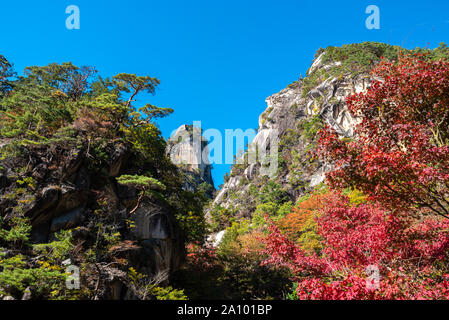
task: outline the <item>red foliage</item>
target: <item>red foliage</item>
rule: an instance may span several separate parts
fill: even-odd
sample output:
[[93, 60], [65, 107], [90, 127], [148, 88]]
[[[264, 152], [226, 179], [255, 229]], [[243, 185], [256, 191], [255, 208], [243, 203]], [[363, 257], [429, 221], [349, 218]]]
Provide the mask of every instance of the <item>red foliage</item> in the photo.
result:
[[[324, 249], [320, 256], [313, 254], [308, 255], [294, 243], [287, 239], [274, 224], [270, 224], [269, 234], [266, 239], [266, 252], [270, 258], [263, 263], [290, 268], [299, 284], [297, 293], [300, 299], [449, 299], [449, 275], [445, 275], [447, 265], [449, 242], [449, 221], [432, 218], [417, 222], [408, 215], [401, 213], [388, 213], [381, 209], [379, 205], [367, 204], [356, 207], [351, 206], [347, 197], [334, 193], [330, 197], [326, 207], [317, 221], [319, 233], [323, 240]], [[367, 268], [374, 268], [379, 271], [378, 287], [374, 286], [374, 281], [367, 272]]]
[[361, 122], [355, 128], [356, 139], [349, 142], [345, 139], [339, 139], [331, 129], [327, 128], [320, 133], [318, 155], [326, 161], [335, 163], [337, 169], [326, 176], [333, 188], [355, 187], [391, 209], [410, 209], [410, 205], [426, 213], [431, 213], [449, 217], [449, 61], [429, 61], [426, 56], [402, 54], [396, 63], [384, 61], [374, 68], [372, 73], [375, 78], [367, 92], [351, 95], [347, 100], [347, 106], [354, 116], [359, 117]]
[[190, 265], [195, 266], [205, 271], [211, 269], [217, 268], [217, 254], [216, 249], [210, 246], [206, 245], [200, 245], [191, 243], [186, 245], [187, 253], [186, 258], [186, 262]]

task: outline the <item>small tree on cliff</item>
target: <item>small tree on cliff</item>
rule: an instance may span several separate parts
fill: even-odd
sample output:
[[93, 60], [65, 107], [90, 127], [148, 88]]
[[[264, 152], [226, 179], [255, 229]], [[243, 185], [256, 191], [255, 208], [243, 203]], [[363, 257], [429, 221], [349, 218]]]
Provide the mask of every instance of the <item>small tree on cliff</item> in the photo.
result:
[[321, 158], [336, 165], [336, 170], [326, 175], [332, 187], [336, 188], [355, 187], [370, 196], [371, 200], [379, 201], [390, 209], [403, 209], [409, 212], [418, 210], [425, 214], [432, 213], [449, 218], [449, 60], [432, 61], [425, 55], [401, 54], [397, 62], [382, 61], [372, 72], [376, 79], [365, 93], [355, 94], [347, 98], [347, 105], [352, 114], [362, 120], [355, 128], [356, 140], [340, 139], [329, 127], [321, 132], [318, 151]]
[[117, 87], [120, 91], [123, 91], [131, 94], [127, 102], [127, 107], [129, 107], [134, 100], [135, 96], [142, 91], [146, 91], [149, 93], [154, 94], [156, 87], [160, 84], [160, 80], [153, 78], [149, 76], [138, 76], [131, 74], [122, 73], [113, 77], [114, 80]]
[[160, 83], [159, 79], [148, 76], [138, 76], [131, 74], [122, 73], [113, 77], [114, 90], [117, 92], [124, 92], [130, 94], [129, 99], [123, 102], [125, 109], [128, 113], [128, 117], [126, 123], [121, 128], [128, 140], [133, 146], [137, 150], [146, 157], [157, 159], [161, 153], [165, 152], [165, 140], [160, 136], [160, 132], [154, 123], [155, 119], [166, 117], [172, 113], [174, 109], [168, 108], [163, 108], [155, 106], [151, 104], [147, 104], [140, 108], [136, 108], [131, 104], [135, 101], [134, 99], [138, 94], [145, 91], [149, 93], [154, 94], [157, 87]]
[[136, 206], [129, 212], [129, 216], [135, 213], [139, 207], [144, 196], [150, 196], [156, 191], [161, 191], [165, 190], [165, 186], [162, 183], [155, 179], [150, 177], [139, 175], [123, 175], [117, 178], [118, 183], [124, 185], [134, 188], [140, 191]]
[[[137, 95], [143, 91], [154, 94], [157, 86], [161, 83], [159, 79], [148, 76], [137, 76], [133, 74], [128, 74], [122, 73], [113, 77], [116, 90], [130, 94], [129, 98], [125, 103], [127, 110], [134, 110], [131, 105]], [[174, 109], [168, 108], [162, 108], [147, 103], [146, 105], [138, 109], [137, 112], [131, 113], [132, 124], [135, 126], [146, 125], [152, 123], [153, 119], [166, 117], [172, 113]]]

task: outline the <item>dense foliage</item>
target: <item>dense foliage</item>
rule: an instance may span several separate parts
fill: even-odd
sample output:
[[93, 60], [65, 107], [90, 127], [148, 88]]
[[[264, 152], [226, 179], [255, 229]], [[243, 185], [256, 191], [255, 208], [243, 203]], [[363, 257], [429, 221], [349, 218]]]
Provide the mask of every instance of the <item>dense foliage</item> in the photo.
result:
[[265, 240], [267, 244], [267, 253], [270, 257], [265, 263], [271, 265], [286, 267], [292, 271], [298, 284], [297, 295], [299, 299], [322, 299], [326, 300], [357, 299], [447, 299], [449, 295], [449, 277], [447, 265], [449, 238], [447, 233], [448, 221], [430, 217], [418, 222], [405, 213], [393, 213], [382, 210], [379, 205], [369, 203], [351, 207], [348, 197], [336, 193], [328, 195], [326, 205], [317, 221], [318, 234], [322, 239], [323, 251], [319, 254], [307, 252], [283, 235], [277, 226], [271, 223], [269, 236]]
[[[135, 98], [142, 92], [154, 94], [160, 82], [156, 78], [126, 74], [104, 79], [96, 76], [97, 71], [91, 67], [77, 67], [69, 63], [27, 68], [22, 76], [17, 76], [9, 62], [0, 55], [0, 188], [4, 189], [0, 202], [0, 293], [18, 298], [25, 294], [40, 299], [97, 299], [100, 293], [98, 275], [100, 268], [114, 264], [125, 270], [126, 281], [137, 299], [308, 299], [341, 300], [364, 299], [449, 299], [449, 60], [449, 48], [443, 44], [435, 50], [419, 49], [402, 51], [399, 47], [376, 43], [363, 43], [319, 50], [316, 57], [321, 56], [321, 67], [311, 71], [299, 87], [305, 96], [320, 83], [331, 78], [342, 80], [357, 77], [367, 78], [370, 70], [372, 82], [366, 91], [348, 96], [346, 105], [356, 121], [353, 138], [342, 137], [324, 124], [319, 110], [323, 97], [314, 99], [313, 116], [299, 115], [297, 104], [290, 111], [296, 122], [281, 135], [279, 143], [279, 170], [274, 178], [258, 176], [250, 178], [243, 174], [248, 165], [235, 163], [228, 179], [240, 176], [237, 189], [229, 188], [225, 196], [230, 200], [226, 205], [211, 205], [208, 209], [209, 225], [202, 214], [211, 186], [200, 185], [194, 193], [182, 189], [185, 176], [167, 157], [165, 141], [154, 120], [169, 115], [173, 110], [147, 104], [139, 108], [135, 106]], [[36, 244], [32, 237], [35, 226], [28, 212], [43, 181], [32, 166], [33, 155], [68, 158], [85, 153], [88, 171], [94, 182], [87, 199], [89, 219], [87, 225], [67, 228], [52, 235], [48, 242]], [[168, 274], [149, 275], [131, 265], [132, 252], [137, 252], [139, 243], [125, 237], [135, 227], [133, 219], [148, 202], [173, 212], [186, 244], [186, 260], [168, 283]], [[74, 261], [81, 266], [85, 282], [94, 284], [77, 290], [66, 290], [64, 261]], [[111, 198], [104, 186], [105, 182], [127, 195], [125, 213], [111, 213]], [[333, 169], [326, 176], [326, 182], [311, 188], [304, 178], [324, 163]], [[110, 165], [116, 151], [123, 147], [133, 163], [112, 175]], [[271, 109], [262, 115], [262, 126], [269, 120]], [[216, 237], [205, 241], [208, 232]], [[45, 178], [54, 181], [58, 175]], [[7, 175], [8, 187], [3, 179]]]
[[[449, 249], [448, 220], [448, 162], [449, 156], [448, 125], [449, 105], [448, 96], [449, 62], [422, 53], [399, 53], [397, 61], [383, 60], [371, 71], [375, 80], [367, 91], [350, 96], [347, 100], [348, 108], [358, 120], [353, 139], [341, 138], [328, 127], [321, 131], [317, 155], [322, 159], [335, 165], [335, 169], [326, 175], [332, 191], [315, 199], [321, 201], [313, 206], [316, 237], [321, 246], [319, 250], [306, 250], [299, 238], [311, 212], [300, 207], [277, 224], [270, 222], [269, 235], [265, 238], [267, 259], [264, 264], [290, 269], [297, 283], [294, 298], [335, 300], [348, 299], [449, 299], [449, 273], [447, 261]], [[360, 194], [355, 188], [367, 195]]]
[[327, 130], [322, 132], [320, 153], [323, 159], [336, 164], [337, 169], [328, 175], [331, 185], [336, 188], [355, 187], [369, 195], [373, 200], [380, 201], [391, 209], [401, 208], [412, 212], [417, 210], [425, 214], [438, 214], [449, 218], [449, 95], [449, 64], [446, 60], [430, 61], [423, 55], [401, 54], [396, 64], [385, 60], [374, 69], [372, 73], [377, 78], [367, 92], [354, 95], [348, 98], [347, 103], [349, 110], [361, 120], [355, 129], [356, 138], [350, 141], [339, 139], [336, 134]]
[[[179, 241], [204, 241], [206, 229], [202, 209], [206, 199], [203, 191], [189, 192], [182, 188], [183, 176], [166, 154], [166, 143], [155, 121], [173, 112], [172, 108], [163, 108], [148, 104], [138, 108], [134, 101], [141, 92], [154, 94], [160, 81], [152, 77], [120, 74], [111, 78], [101, 78], [93, 67], [78, 67], [68, 63], [27, 67], [22, 75], [16, 75], [10, 62], [0, 55], [0, 272], [0, 296], [7, 295], [20, 299], [26, 290], [31, 298], [56, 299], [97, 299], [101, 293], [100, 282], [109, 265], [119, 266], [126, 273], [132, 262], [117, 256], [121, 251], [137, 248], [139, 244], [128, 239], [131, 230], [135, 228], [132, 215], [146, 202], [173, 213], [180, 229]], [[45, 190], [50, 189], [55, 194], [68, 193], [65, 181], [80, 167], [78, 159], [83, 159], [83, 166], [88, 170], [81, 175], [90, 182], [90, 189], [82, 191], [79, 199], [74, 197], [73, 202], [80, 201], [87, 217], [82, 225], [70, 225], [58, 232], [37, 241], [34, 237], [40, 233], [39, 221], [32, 213], [33, 207], [52, 199], [42, 199]], [[154, 284], [147, 273], [137, 283], [150, 282], [138, 287], [130, 275], [122, 278], [136, 294], [145, 288], [144, 298], [185, 297], [171, 287], [163, 288], [159, 286], [166, 283], [166, 278]], [[80, 267], [84, 285], [80, 290], [66, 290], [65, 282], [68, 277], [63, 261], [71, 261]], [[114, 206], [117, 200], [115, 192], [129, 192], [124, 216]], [[120, 165], [113, 168], [114, 161]]]
[[[204, 292], [228, 292], [226, 297], [308, 299], [447, 299], [449, 295], [448, 242], [447, 202], [448, 118], [447, 73], [449, 49], [443, 44], [435, 50], [419, 49], [404, 52], [398, 47], [375, 43], [363, 43], [322, 50], [322, 65], [330, 67], [313, 70], [302, 82], [302, 91], [307, 94], [325, 79], [366, 76], [371, 69], [373, 81], [367, 91], [350, 96], [347, 100], [348, 109], [358, 121], [353, 138], [342, 138], [324, 125], [320, 115], [305, 118], [296, 124], [297, 130], [288, 129], [279, 141], [279, 170], [288, 173], [290, 186], [307, 194], [294, 202], [284, 183], [274, 178], [265, 180], [257, 177], [249, 181], [242, 177], [240, 184], [248, 186], [243, 193], [230, 189], [227, 196], [231, 204], [225, 207], [218, 205], [210, 210], [214, 231], [227, 230], [217, 249], [198, 247], [188, 257], [203, 257], [191, 262], [188, 272], [203, 277], [199, 282], [209, 285]], [[329, 188], [320, 186], [310, 193], [301, 176], [305, 168], [312, 168], [316, 159], [335, 165], [335, 170], [327, 175]], [[275, 277], [277, 271], [285, 285], [271, 288], [269, 278], [258, 276], [260, 262], [265, 276]], [[302, 141], [309, 155], [301, 154], [291, 148], [298, 140]], [[229, 178], [242, 175], [246, 165], [234, 165]], [[204, 266], [210, 273], [193, 272], [197, 266]], [[269, 120], [269, 108], [262, 116], [262, 124]], [[259, 291], [259, 282], [271, 290], [267, 292]], [[252, 295], [246, 295], [245, 288], [251, 288]], [[238, 201], [239, 196], [245, 198], [244, 203]], [[288, 287], [286, 278], [294, 283]]]

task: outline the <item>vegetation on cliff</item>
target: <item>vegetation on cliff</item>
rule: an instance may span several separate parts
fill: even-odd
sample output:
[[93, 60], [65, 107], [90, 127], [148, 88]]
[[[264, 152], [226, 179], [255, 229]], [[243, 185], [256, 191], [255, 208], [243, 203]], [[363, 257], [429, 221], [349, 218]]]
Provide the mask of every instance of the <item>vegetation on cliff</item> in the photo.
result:
[[[139, 275], [139, 283], [147, 283], [146, 298], [161, 296], [162, 289], [157, 289], [159, 285], [166, 284], [169, 274], [154, 282], [155, 266], [146, 266], [138, 257], [131, 260], [132, 252], [145, 250], [138, 235], [133, 231], [136, 227], [134, 217], [138, 210], [160, 213], [158, 217], [169, 234], [167, 240], [173, 242], [166, 258], [182, 260], [184, 241], [203, 241], [205, 234], [205, 225], [202, 211], [205, 195], [200, 192], [194, 193], [182, 189], [182, 177], [178, 169], [166, 155], [166, 143], [154, 121], [170, 114], [174, 110], [147, 104], [139, 108], [134, 106], [135, 96], [144, 91], [154, 94], [159, 83], [159, 79], [128, 74], [120, 74], [111, 78], [97, 77], [93, 67], [77, 67], [70, 63], [52, 64], [42, 67], [33, 66], [26, 68], [22, 76], [17, 76], [7, 59], [0, 56], [0, 251], [0, 294], [21, 298], [27, 289], [31, 298], [50, 299], [85, 298], [117, 298], [112, 291], [111, 282], [119, 282], [129, 290], [121, 290], [122, 298], [126, 291], [130, 298], [139, 296], [135, 277], [130, 277], [131, 268], [136, 268]], [[81, 268], [82, 285], [79, 290], [68, 290], [65, 283], [67, 276], [64, 260]], [[151, 255], [146, 258], [143, 252], [140, 259], [155, 259]], [[167, 263], [171, 269], [180, 262]]]
[[[90, 67], [78, 68], [69, 63], [27, 68], [23, 76], [17, 76], [8, 61], [0, 56], [0, 282], [0, 295], [49, 299], [212, 299], [449, 299], [449, 293], [449, 219], [449, 99], [449, 48], [443, 44], [434, 50], [423, 49], [407, 50], [379, 43], [363, 43], [320, 49], [307, 76], [271, 98], [269, 106], [261, 117], [259, 130], [279, 129], [279, 171], [272, 177], [260, 175], [261, 164], [235, 163], [216, 199], [207, 206], [211, 188], [203, 185], [190, 192], [182, 168], [176, 167], [167, 156], [167, 145], [155, 123], [156, 119], [170, 114], [173, 110], [148, 104], [141, 108], [134, 107], [134, 99], [141, 92], [155, 93], [159, 79], [122, 74], [110, 79], [95, 78], [96, 71]], [[67, 290], [66, 263], [80, 265], [83, 285], [79, 290]], [[207, 233], [223, 236], [213, 245], [205, 240]]]
[[[448, 133], [448, 119], [447, 82], [449, 78], [449, 49], [443, 43], [436, 50], [418, 49], [410, 51], [382, 44], [367, 43], [320, 50], [317, 54], [321, 61], [297, 87], [289, 87], [291, 91], [304, 92], [303, 101], [306, 105], [310, 101], [337, 106], [341, 103], [327, 98], [325, 92], [321, 96], [310, 93], [332, 77], [343, 83], [362, 77], [372, 79], [366, 90], [352, 91], [343, 102], [355, 120], [352, 136], [344, 136], [334, 130], [320, 108], [311, 116], [301, 118], [296, 127], [285, 131], [280, 140], [280, 155], [283, 159], [282, 170], [286, 170], [291, 178], [296, 172], [300, 178], [318, 163], [332, 165], [325, 182], [315, 186], [302, 189], [302, 196], [292, 198], [292, 185], [281, 174], [271, 179], [256, 176], [248, 180], [243, 173], [248, 167], [239, 167], [229, 175], [241, 180], [228, 189], [226, 198], [211, 208], [211, 219], [217, 224], [216, 231], [226, 227], [226, 233], [215, 254], [220, 261], [220, 253], [233, 257], [236, 253], [230, 249], [237, 247], [244, 253], [255, 252], [247, 239], [258, 239], [258, 258], [263, 257], [262, 266], [282, 273], [291, 279], [290, 294], [284, 286], [277, 288], [286, 299], [449, 299], [447, 218], [448, 202], [448, 143], [445, 137]], [[218, 264], [228, 269], [231, 259], [225, 258]], [[239, 201], [240, 192], [244, 192], [244, 203]], [[250, 279], [250, 274], [241, 273], [240, 277]], [[298, 158], [307, 165], [295, 164]]]

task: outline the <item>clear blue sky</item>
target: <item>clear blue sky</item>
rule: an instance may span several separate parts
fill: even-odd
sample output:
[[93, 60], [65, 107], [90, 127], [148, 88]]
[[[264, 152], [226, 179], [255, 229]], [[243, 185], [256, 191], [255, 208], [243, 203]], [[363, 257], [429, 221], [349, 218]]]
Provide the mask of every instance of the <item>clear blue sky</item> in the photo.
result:
[[[29, 1], [2, 1], [0, 8], [0, 25], [1, 31], [0, 52], [13, 62], [19, 72], [26, 66], [70, 61], [77, 65], [91, 65], [96, 67], [102, 76], [110, 76], [123, 72], [157, 77], [163, 82], [156, 96], [140, 96], [138, 104], [149, 102], [161, 106], [171, 106], [176, 112], [168, 118], [158, 121], [165, 137], [181, 124], [201, 120], [204, 128], [237, 129], [257, 128], [259, 114], [265, 109], [265, 98], [282, 89], [306, 72], [317, 49], [331, 45], [368, 41], [378, 41], [412, 48], [418, 46], [436, 47], [442, 41], [449, 42], [449, 1], [445, 0], [387, 0], [354, 1], [266, 0], [193, 0], [187, 1], [119, 0], [53, 0]], [[381, 10], [381, 30], [366, 30], [366, 6], [376, 4]], [[79, 6], [81, 13], [81, 30], [67, 30], [65, 8], [71, 4]], [[229, 165], [216, 165], [213, 175], [217, 186], [222, 182], [222, 177], [229, 169]]]

